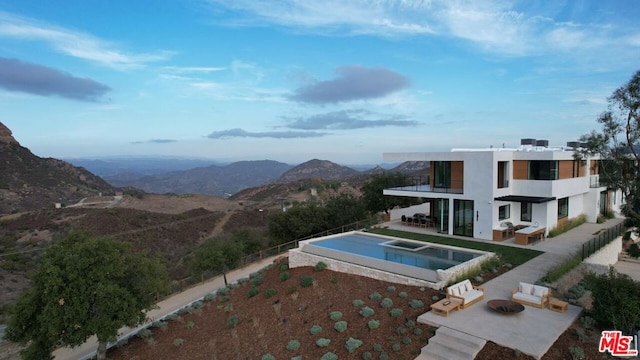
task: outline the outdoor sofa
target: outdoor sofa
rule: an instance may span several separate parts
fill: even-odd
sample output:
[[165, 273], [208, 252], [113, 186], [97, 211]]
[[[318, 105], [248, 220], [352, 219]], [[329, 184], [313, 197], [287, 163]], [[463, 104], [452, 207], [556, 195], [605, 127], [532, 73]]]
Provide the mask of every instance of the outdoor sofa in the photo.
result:
[[547, 306], [549, 299], [549, 289], [543, 286], [535, 285], [523, 282], [520, 282], [518, 288], [512, 290], [512, 301], [514, 301], [526, 305], [528, 305], [540, 308], [544, 308]]
[[463, 281], [450, 286], [447, 288], [446, 295], [447, 299], [459, 302], [462, 309], [463, 309], [483, 299], [484, 297], [484, 288], [477, 286], [473, 286], [470, 281], [467, 279]]

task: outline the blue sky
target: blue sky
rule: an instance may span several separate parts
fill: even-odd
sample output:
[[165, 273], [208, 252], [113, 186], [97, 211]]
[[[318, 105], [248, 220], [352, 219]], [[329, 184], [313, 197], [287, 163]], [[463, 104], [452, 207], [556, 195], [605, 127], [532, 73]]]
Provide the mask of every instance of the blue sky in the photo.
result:
[[10, 128], [19, 142], [40, 156], [64, 158], [128, 155], [155, 155], [203, 157], [228, 161], [270, 159], [296, 164], [316, 157], [344, 164], [381, 163], [383, 152], [446, 151], [453, 147], [518, 146], [520, 138], [548, 139], [552, 145], [562, 145], [597, 127], [596, 116], [607, 108], [607, 97], [640, 69], [640, 7], [636, 1], [413, 1], [355, 0], [345, 1], [169, 0], [70, 0], [0, 1], [0, 121]]

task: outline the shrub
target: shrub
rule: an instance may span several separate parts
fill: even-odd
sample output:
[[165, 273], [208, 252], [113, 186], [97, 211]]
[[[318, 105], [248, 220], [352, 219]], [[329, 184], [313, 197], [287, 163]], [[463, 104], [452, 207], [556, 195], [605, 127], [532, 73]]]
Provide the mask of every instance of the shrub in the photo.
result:
[[589, 337], [583, 329], [579, 328], [575, 328], [575, 333], [579, 340], [583, 342], [585, 342], [589, 340]]
[[299, 349], [300, 348], [300, 344], [299, 340], [294, 339], [289, 341], [286, 347], [287, 350], [291, 350], [294, 351]]
[[393, 305], [393, 301], [389, 298], [385, 298], [381, 301], [380, 306], [384, 308], [388, 308], [392, 306]]
[[314, 266], [314, 271], [322, 271], [326, 269], [327, 269], [327, 264], [321, 261]]
[[570, 220], [565, 223], [550, 230], [548, 236], [550, 237], [554, 237], [566, 232], [576, 227], [585, 223], [586, 221], [586, 215], [582, 214], [584, 215], [579, 215], [579, 216]]
[[338, 356], [335, 353], [331, 352], [327, 352], [319, 359], [322, 360], [338, 360]]
[[254, 286], [251, 286], [248, 292], [248, 297], [251, 298], [258, 294], [259, 292], [258, 288]]
[[330, 317], [332, 321], [337, 321], [341, 319], [343, 315], [340, 311], [334, 311], [330, 313]]
[[420, 328], [416, 327], [413, 331], [414, 335], [417, 335], [418, 336], [422, 334], [423, 332], [424, 331]]
[[361, 340], [350, 337], [347, 341], [346, 340], [345, 346], [347, 350], [350, 354], [354, 353], [363, 343]]
[[301, 355], [297, 355], [299, 356], [295, 356], [290, 359], [291, 360], [301, 360], [303, 359]]
[[386, 290], [389, 292], [396, 292], [396, 287], [394, 286], [388, 286]]
[[581, 253], [575, 253], [573, 257], [553, 268], [547, 273], [543, 279], [545, 282], [552, 283], [558, 280], [563, 276], [576, 267], [582, 263]]
[[320, 338], [316, 341], [316, 345], [319, 347], [326, 347], [330, 344], [331, 340], [326, 338]]
[[357, 299], [355, 300], [353, 300], [352, 305], [356, 307], [361, 307], [365, 304], [363, 300]]
[[398, 335], [402, 335], [406, 334], [407, 330], [405, 327], [401, 326], [399, 326], [398, 328], [397, 326], [396, 332]]
[[207, 302], [215, 300], [216, 296], [216, 294], [214, 293], [209, 293], [204, 296], [204, 301], [208, 301]]
[[414, 299], [410, 301], [409, 304], [410, 307], [415, 309], [424, 307], [424, 303], [420, 300]]
[[316, 335], [320, 333], [322, 331], [322, 327], [319, 325], [313, 325], [310, 330], [310, 332], [312, 335]]
[[369, 298], [372, 300], [376, 301], [381, 299], [382, 297], [382, 295], [377, 292], [375, 292], [371, 294], [370, 293]]
[[191, 306], [193, 309], [197, 309], [202, 308], [203, 304], [203, 302], [201, 301], [196, 301], [192, 303]]
[[359, 314], [366, 318], [367, 317], [369, 317], [375, 314], [375, 311], [369, 307], [363, 307], [359, 312]]
[[264, 354], [261, 358], [261, 360], [275, 360], [275, 357], [273, 355], [269, 354]]
[[223, 288], [219, 288], [216, 292], [217, 294], [222, 295], [227, 295], [229, 292], [229, 288], [225, 287], [221, 287]]
[[266, 299], [273, 297], [277, 292], [274, 288], [270, 288], [265, 291], [265, 298], [268, 298]]
[[373, 359], [373, 355], [371, 354], [372, 353], [367, 351], [362, 354], [362, 356], [363, 360], [371, 360]]
[[152, 336], [152, 332], [151, 330], [147, 328], [144, 328], [139, 331], [138, 330], [137, 336], [143, 339], [148, 338]]
[[226, 312], [232, 312], [234, 309], [234, 307], [232, 303], [230, 303], [224, 306], [223, 307], [223, 311]]
[[287, 288], [287, 294], [290, 295], [296, 292], [297, 290], [296, 286], [291, 286]]
[[416, 325], [415, 321], [411, 320], [408, 320], [405, 324], [406, 327], [408, 328], [412, 328], [416, 326]]
[[280, 281], [283, 282], [289, 279], [290, 277], [290, 273], [287, 271], [280, 273], [279, 278]]
[[336, 284], [338, 281], [337, 275], [336, 277], [335, 275], [330, 278], [330, 282], [333, 284]]
[[251, 281], [252, 285], [257, 287], [257, 286], [261, 285], [264, 281], [264, 276], [260, 273], [257, 274]]
[[159, 328], [165, 330], [166, 330], [167, 326], [168, 326], [168, 322], [161, 320], [157, 321], [156, 320], [153, 324], [154, 327]]
[[590, 329], [594, 327], [596, 323], [596, 322], [592, 317], [586, 316], [584, 316], [580, 318], [580, 321], [583, 327]]
[[375, 343], [373, 348], [374, 350], [374, 351], [378, 352], [382, 352], [383, 348], [383, 346], [381, 344], [377, 343]]
[[397, 352], [400, 351], [401, 347], [399, 343], [394, 343], [392, 346], [392, 350]]
[[389, 360], [389, 355], [386, 353], [381, 353], [379, 357], [379, 360]]
[[302, 275], [300, 279], [300, 284], [302, 288], [310, 287], [313, 285], [313, 281], [314, 281], [312, 277], [308, 275]]
[[632, 334], [640, 325], [640, 283], [634, 282], [629, 276], [617, 273], [612, 267], [609, 272], [598, 276], [591, 274], [585, 277], [587, 286], [592, 290], [593, 303], [590, 315], [598, 324], [606, 328], [612, 328], [621, 330], [624, 334]]
[[185, 325], [185, 326], [187, 329], [191, 329], [195, 327], [195, 322], [191, 321], [188, 321]]
[[335, 323], [334, 328], [334, 329], [340, 333], [341, 333], [347, 330], [347, 322], [345, 321], [339, 321]]
[[400, 298], [407, 298], [408, 296], [408, 294], [407, 293], [403, 291], [404, 292], [399, 292], [398, 295]]
[[571, 358], [574, 360], [580, 360], [585, 359], [585, 357], [584, 350], [580, 347], [578, 347], [570, 346], [568, 349], [571, 355]]
[[279, 272], [286, 272], [289, 268], [289, 264], [287, 263], [284, 263], [280, 264], [279, 268]]
[[372, 330], [379, 328], [380, 324], [381, 323], [377, 320], [369, 320], [368, 323], [368, 327], [371, 331]]
[[408, 336], [404, 336], [402, 340], [403, 344], [407, 345], [411, 344], [412, 341], [410, 337]]
[[241, 277], [243, 278], [239, 278], [237, 281], [238, 284], [241, 285], [248, 282], [249, 280], [249, 278], [245, 277]]
[[390, 310], [390, 315], [393, 317], [401, 317], [403, 313], [402, 309], [398, 308], [395, 308]]
[[640, 248], [637, 243], [633, 243], [628, 249], [627, 252], [629, 255], [630, 256], [636, 258], [640, 257]]
[[177, 338], [173, 340], [173, 345], [177, 347], [183, 345], [185, 343], [185, 339], [181, 338]]
[[237, 315], [232, 315], [234, 316], [229, 317], [226, 322], [228, 326], [232, 328], [236, 327], [239, 321]]

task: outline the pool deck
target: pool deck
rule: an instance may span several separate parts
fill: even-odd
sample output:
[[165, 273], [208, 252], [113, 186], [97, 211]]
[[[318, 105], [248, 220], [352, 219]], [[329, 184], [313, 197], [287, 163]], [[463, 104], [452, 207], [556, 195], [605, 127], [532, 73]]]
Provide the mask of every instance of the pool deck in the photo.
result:
[[[582, 244], [592, 238], [594, 233], [601, 229], [611, 227], [624, 219], [612, 219], [603, 224], [586, 223], [563, 234], [528, 246], [515, 245], [514, 238], [500, 243], [499, 245], [521, 247], [543, 251], [541, 255], [484, 284], [485, 296], [483, 300], [467, 309], [451, 312], [448, 318], [436, 315], [429, 311], [418, 318], [418, 322], [437, 327], [446, 327], [493, 342], [499, 345], [518, 350], [539, 359], [544, 355], [558, 338], [581, 315], [582, 307], [570, 305], [564, 314], [528, 306], [523, 312], [515, 315], [500, 315], [490, 310], [486, 304], [489, 299], [510, 299], [512, 289], [516, 288], [519, 282], [533, 283], [542, 277], [551, 269], [572, 256]], [[429, 234], [433, 234], [432, 230], [406, 226], [398, 222], [390, 222], [383, 224], [392, 229]], [[488, 241], [464, 237], [457, 238], [484, 242]], [[417, 359], [424, 359], [421, 354]]]

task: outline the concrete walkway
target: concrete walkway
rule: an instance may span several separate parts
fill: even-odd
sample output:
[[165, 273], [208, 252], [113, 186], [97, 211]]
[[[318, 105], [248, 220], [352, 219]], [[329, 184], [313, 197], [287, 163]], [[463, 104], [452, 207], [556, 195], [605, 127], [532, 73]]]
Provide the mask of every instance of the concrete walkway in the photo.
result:
[[[545, 253], [484, 284], [485, 298], [480, 302], [464, 310], [454, 311], [447, 317], [436, 315], [429, 311], [418, 318], [418, 322], [437, 327], [446, 327], [493, 342], [499, 345], [517, 350], [540, 359], [557, 339], [580, 315], [582, 308], [571, 305], [565, 313], [559, 313], [527, 306], [524, 312], [514, 315], [500, 315], [487, 308], [486, 301], [493, 299], [510, 299], [512, 289], [516, 288], [519, 282], [533, 283], [543, 277], [549, 270], [562, 263], [578, 251], [583, 243], [591, 239], [597, 231], [611, 227], [623, 221], [623, 219], [612, 219], [602, 224], [586, 223], [554, 238], [549, 238], [528, 246], [513, 245], [513, 239], [500, 243], [500, 245], [522, 247], [543, 251]], [[387, 225], [394, 229], [429, 233], [429, 229], [412, 228], [396, 223]], [[475, 240], [468, 238], [462, 238], [466, 240]]]
[[[205, 295], [225, 286], [223, 276], [218, 276], [203, 283], [171, 296], [158, 303], [158, 308], [148, 312], [149, 322], [135, 329], [125, 328], [120, 329], [119, 334], [119, 338], [127, 337], [141, 328], [146, 327], [155, 320], [160, 319], [198, 300], [202, 299]], [[53, 352], [54, 360], [62, 360], [89, 359], [95, 355], [97, 348], [97, 337], [91, 337], [87, 342], [80, 346], [75, 348], [60, 348]], [[252, 273], [256, 272], [272, 263], [278, 256], [267, 258], [232, 271], [227, 274], [227, 281], [230, 283], [234, 282], [243, 277], [247, 277]]]

